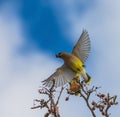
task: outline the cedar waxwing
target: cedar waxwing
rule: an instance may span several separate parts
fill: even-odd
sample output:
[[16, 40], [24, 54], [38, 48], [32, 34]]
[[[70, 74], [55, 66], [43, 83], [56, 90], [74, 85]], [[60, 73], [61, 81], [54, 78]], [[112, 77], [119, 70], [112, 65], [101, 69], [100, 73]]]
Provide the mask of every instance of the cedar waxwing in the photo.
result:
[[[73, 89], [75, 83], [73, 79], [76, 79], [78, 82], [80, 79], [80, 77], [82, 77], [86, 83], [87, 84], [89, 84], [91, 80], [91, 77], [87, 74], [85, 70], [85, 66], [84, 64], [88, 57], [90, 50], [90, 39], [87, 31], [85, 30], [84, 29], [78, 41], [74, 47], [71, 54], [65, 53], [67, 52], [62, 52], [57, 54], [56, 57], [59, 58], [63, 59], [64, 63], [62, 66], [57, 69], [55, 73], [53, 73], [50, 77], [43, 81], [44, 85], [47, 87], [51, 87], [53, 84], [53, 79], [55, 82], [54, 86], [57, 87], [62, 86], [67, 83], [71, 84], [70, 85], [70, 88]], [[81, 86], [78, 86], [78, 90], [80, 87]]]

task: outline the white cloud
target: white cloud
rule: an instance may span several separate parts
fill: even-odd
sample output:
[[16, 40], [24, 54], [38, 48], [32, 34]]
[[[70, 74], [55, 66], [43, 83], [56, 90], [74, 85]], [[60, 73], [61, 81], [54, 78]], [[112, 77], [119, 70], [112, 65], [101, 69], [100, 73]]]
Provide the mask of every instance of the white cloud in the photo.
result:
[[[58, 64], [53, 61], [55, 60], [52, 59], [47, 55], [41, 52], [34, 52], [26, 56], [21, 55], [17, 53], [19, 47], [23, 46], [25, 39], [23, 32], [24, 29], [22, 21], [16, 14], [14, 11], [16, 11], [16, 9], [11, 10], [11, 7], [6, 7], [5, 3], [0, 10], [0, 93], [1, 91], [0, 102], [1, 106], [0, 107], [1, 117], [24, 117], [43, 116], [43, 111], [35, 110], [34, 111], [30, 109], [31, 108], [33, 99], [39, 97], [39, 93], [37, 97], [37, 90], [40, 85], [41, 80], [42, 80], [47, 77], [54, 71]], [[8, 3], [7, 6], [9, 6]]]
[[[1, 46], [0, 53], [0, 71], [5, 71], [8, 67], [9, 69], [9, 66], [13, 60], [13, 58], [12, 58], [18, 48], [16, 48], [23, 44], [23, 39], [25, 39], [21, 36], [23, 35], [22, 32], [21, 22], [17, 15], [15, 11], [16, 11], [10, 4], [6, 3], [7, 4], [1, 5], [0, 12], [0, 48]], [[7, 75], [6, 73], [3, 75]], [[2, 76], [1, 78], [3, 78]]]

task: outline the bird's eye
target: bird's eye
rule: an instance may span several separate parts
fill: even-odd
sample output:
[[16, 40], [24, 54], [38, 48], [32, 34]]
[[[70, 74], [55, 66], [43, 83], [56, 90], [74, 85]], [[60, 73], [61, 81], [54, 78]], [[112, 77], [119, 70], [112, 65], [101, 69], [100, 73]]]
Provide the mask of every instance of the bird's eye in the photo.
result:
[[57, 54], [60, 55], [63, 53], [61, 52], [59, 53]]
[[56, 55], [57, 58], [61, 58], [62, 54], [62, 52], [61, 52], [57, 54]]

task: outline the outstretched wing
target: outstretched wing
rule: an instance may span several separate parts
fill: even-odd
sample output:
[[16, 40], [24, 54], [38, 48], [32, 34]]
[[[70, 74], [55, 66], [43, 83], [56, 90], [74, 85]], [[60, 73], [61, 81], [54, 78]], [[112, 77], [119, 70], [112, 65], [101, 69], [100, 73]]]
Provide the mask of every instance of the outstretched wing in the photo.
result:
[[62, 65], [61, 67], [57, 69], [55, 73], [53, 73], [50, 77], [43, 81], [42, 80], [44, 86], [45, 85], [47, 87], [51, 87], [53, 84], [53, 79], [55, 82], [55, 87], [63, 86], [65, 84], [69, 82], [74, 78], [75, 74], [75, 72], [74, 72], [65, 65]]
[[88, 32], [85, 30], [84, 29], [78, 41], [74, 47], [72, 51], [72, 55], [73, 54], [79, 58], [80, 58], [80, 60], [84, 63], [87, 59], [90, 52], [90, 40]]

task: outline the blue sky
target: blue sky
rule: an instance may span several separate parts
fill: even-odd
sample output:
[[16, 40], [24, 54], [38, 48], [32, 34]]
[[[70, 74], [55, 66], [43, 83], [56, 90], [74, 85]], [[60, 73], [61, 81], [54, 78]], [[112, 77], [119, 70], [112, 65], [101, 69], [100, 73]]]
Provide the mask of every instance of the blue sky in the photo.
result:
[[[46, 78], [54, 72], [56, 68], [62, 64], [61, 60], [55, 58], [55, 54], [62, 51], [71, 52], [73, 46], [79, 37], [83, 29], [87, 29], [89, 33], [91, 40], [91, 52], [87, 62], [86, 63], [86, 70], [93, 78], [91, 85], [103, 86], [102, 87], [101, 91], [106, 92], [111, 92], [112, 95], [117, 94], [119, 101], [120, 93], [120, 88], [119, 84], [120, 80], [119, 76], [120, 72], [120, 66], [119, 64], [120, 56], [119, 52], [120, 48], [119, 44], [120, 42], [120, 17], [119, 13], [120, 9], [120, 4], [119, 0], [100, 0], [96, 1], [82, 0], [81, 1], [77, 0], [62, 0], [58, 1], [54, 0], [49, 1], [41, 0], [17, 0], [17, 2], [14, 0], [5, 0], [0, 2], [0, 57], [0, 89], [1, 93], [0, 100], [1, 105], [0, 110], [0, 116], [3, 117], [24, 117], [43, 116], [44, 112], [43, 110], [30, 110], [32, 103], [33, 99], [40, 97], [37, 91], [41, 81]], [[72, 96], [70, 102], [64, 102], [65, 99], [61, 100], [61, 106], [60, 104], [61, 112], [63, 117], [69, 116], [70, 117], [76, 116], [79, 114], [84, 117], [90, 116], [89, 112], [84, 104], [84, 102], [77, 97]], [[120, 109], [119, 105], [111, 109], [112, 117], [118, 116]], [[74, 106], [77, 109], [73, 109]], [[63, 99], [65, 95], [64, 93]], [[99, 112], [98, 115], [100, 117]]]
[[[61, 49], [65, 50], [67, 47], [69, 51], [69, 49], [71, 46], [70, 42], [68, 41], [67, 40], [64, 35], [60, 28], [60, 24], [58, 23], [57, 16], [54, 11], [54, 10], [49, 2], [47, 3], [44, 1], [37, 0], [33, 2], [28, 0], [29, 1], [23, 1], [21, 7], [20, 12], [19, 12], [21, 17], [24, 19], [26, 26], [26, 27], [28, 31], [28, 35], [29, 35], [31, 39], [27, 39], [27, 42], [31, 43], [32, 45], [34, 42], [36, 50], [37, 49], [42, 49], [44, 51], [48, 51], [48, 50], [52, 52], [52, 53], [56, 53], [57, 52]], [[64, 43], [61, 48], [61, 43], [63, 43], [64, 41]], [[53, 43], [54, 41], [54, 45]]]

